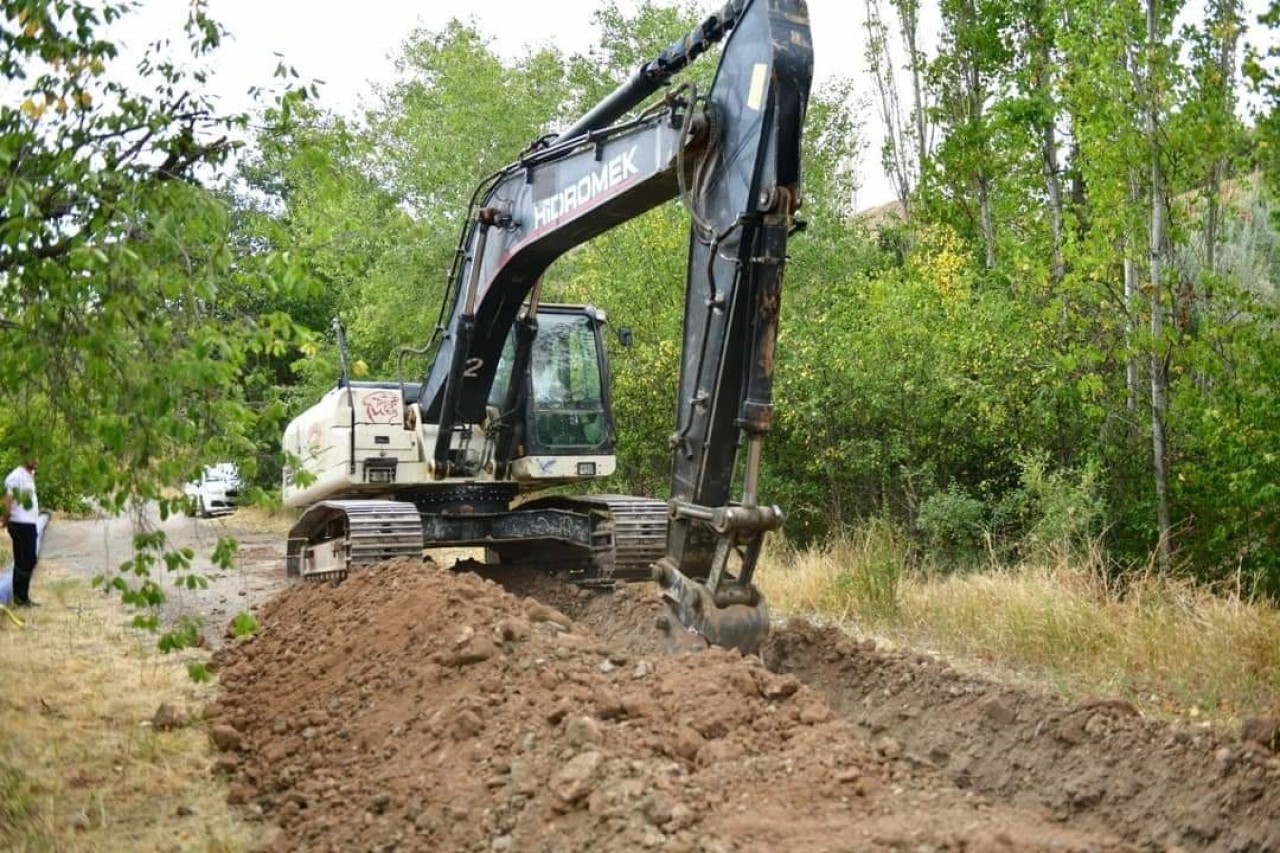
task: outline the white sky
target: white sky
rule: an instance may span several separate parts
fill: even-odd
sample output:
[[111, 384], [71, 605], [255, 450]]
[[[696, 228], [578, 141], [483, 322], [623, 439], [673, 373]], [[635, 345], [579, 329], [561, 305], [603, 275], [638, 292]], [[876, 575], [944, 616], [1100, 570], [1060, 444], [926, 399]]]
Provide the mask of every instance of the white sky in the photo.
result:
[[[332, 96], [341, 101], [353, 101], [368, 89], [366, 81], [390, 76], [392, 59], [415, 24], [436, 31], [453, 18], [475, 20], [480, 31], [492, 37], [498, 51], [512, 56], [527, 46], [554, 45], [567, 52], [584, 51], [599, 39], [592, 22], [594, 13], [607, 5], [600, 0], [457, 0], [367, 0], [363, 5], [333, 0], [208, 0], [209, 12], [232, 32], [235, 43], [227, 48], [228, 58], [235, 57], [237, 72], [251, 78], [253, 68], [269, 74], [275, 64], [272, 50], [284, 53], [301, 74], [328, 80]], [[815, 72], [818, 77], [854, 73], [861, 40], [857, 0], [808, 0], [815, 48]], [[172, 7], [180, 24], [185, 5], [178, 0], [149, 0], [150, 7]], [[623, 11], [633, 11], [638, 4], [632, 0], [618, 0]], [[724, 0], [707, 0], [707, 13], [719, 8]], [[672, 33], [672, 41], [684, 34]]]

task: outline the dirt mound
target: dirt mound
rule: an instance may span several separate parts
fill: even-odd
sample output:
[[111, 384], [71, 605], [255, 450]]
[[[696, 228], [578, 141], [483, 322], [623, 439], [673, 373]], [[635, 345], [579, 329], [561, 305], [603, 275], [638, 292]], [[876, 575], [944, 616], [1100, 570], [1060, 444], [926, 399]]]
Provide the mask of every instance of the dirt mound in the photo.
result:
[[[857, 640], [838, 629], [795, 620], [774, 629], [762, 653], [769, 670], [794, 675], [815, 691], [870, 744], [887, 744], [910, 766], [939, 771], [959, 787], [1080, 829], [1112, 831], [1145, 848], [1280, 851], [1280, 720], [1250, 720], [1236, 736], [1198, 726], [1176, 726], [1140, 718], [1128, 702], [1099, 697], [1072, 704], [1036, 692], [965, 675], [944, 662], [925, 655], [879, 648], [873, 640]], [[652, 624], [665, 610], [655, 595], [637, 594], [635, 586], [611, 595], [577, 590], [544, 575], [525, 575], [503, 581], [508, 588], [556, 605], [616, 648], [638, 653], [658, 653], [663, 646]]]
[[793, 674], [820, 694], [867, 739], [891, 735], [902, 746], [904, 758], [917, 766], [936, 768], [958, 785], [1011, 805], [1043, 809], [1064, 825], [1085, 829], [1106, 828], [1148, 848], [1268, 851], [1280, 850], [1280, 758], [1271, 752], [1276, 740], [1274, 721], [1252, 721], [1238, 738], [1205, 728], [1175, 726], [1142, 718], [1123, 700], [1097, 698], [1075, 704], [966, 675], [929, 656], [877, 649], [873, 641], [857, 642], [838, 630], [794, 619], [769, 637], [763, 656], [771, 670]]
[[225, 698], [210, 710], [212, 734], [224, 752], [218, 766], [232, 777], [231, 795], [278, 829], [268, 833], [277, 849], [366, 850], [792, 850], [1128, 849], [1104, 832], [1079, 830], [958, 787], [942, 772], [905, 759], [901, 744], [889, 737], [868, 741], [795, 675], [771, 673], [758, 661], [719, 651], [674, 655], [652, 654], [590, 630], [650, 618], [652, 603], [634, 593], [612, 602], [564, 591], [565, 609], [582, 611], [583, 623], [543, 601], [512, 595], [487, 579], [400, 562], [360, 572], [338, 586], [294, 586], [263, 609], [260, 636], [218, 653]]

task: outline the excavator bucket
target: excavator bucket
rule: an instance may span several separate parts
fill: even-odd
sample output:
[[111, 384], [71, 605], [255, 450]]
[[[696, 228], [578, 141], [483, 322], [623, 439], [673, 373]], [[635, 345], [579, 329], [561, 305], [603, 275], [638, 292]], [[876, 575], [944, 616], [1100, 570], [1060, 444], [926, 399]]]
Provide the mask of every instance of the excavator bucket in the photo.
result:
[[764, 599], [753, 586], [745, 587], [739, 601], [719, 601], [705, 585], [673, 570], [664, 559], [654, 566], [654, 579], [661, 587], [672, 618], [662, 620], [659, 625], [679, 641], [688, 641], [689, 647], [696, 647], [699, 643], [737, 650], [745, 654], [756, 654], [767, 635], [770, 623], [767, 606]]

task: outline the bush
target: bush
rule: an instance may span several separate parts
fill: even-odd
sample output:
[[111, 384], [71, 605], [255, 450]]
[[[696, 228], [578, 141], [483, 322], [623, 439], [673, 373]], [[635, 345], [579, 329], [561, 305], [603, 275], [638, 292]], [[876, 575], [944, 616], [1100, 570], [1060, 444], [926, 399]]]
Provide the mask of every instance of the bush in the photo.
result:
[[954, 568], [973, 564], [980, 557], [986, 532], [986, 511], [982, 501], [953, 484], [947, 490], [934, 493], [924, 500], [917, 514], [916, 525], [925, 538], [930, 557], [942, 565]]
[[1020, 472], [1020, 487], [1005, 498], [1007, 502], [1015, 504], [1023, 517], [1022, 552], [1025, 559], [1044, 561], [1080, 559], [1087, 554], [1093, 541], [1104, 530], [1106, 519], [1106, 505], [1102, 495], [1102, 479], [1099, 467], [1091, 462], [1079, 469], [1050, 470], [1047, 453], [1025, 455], [1018, 461]]

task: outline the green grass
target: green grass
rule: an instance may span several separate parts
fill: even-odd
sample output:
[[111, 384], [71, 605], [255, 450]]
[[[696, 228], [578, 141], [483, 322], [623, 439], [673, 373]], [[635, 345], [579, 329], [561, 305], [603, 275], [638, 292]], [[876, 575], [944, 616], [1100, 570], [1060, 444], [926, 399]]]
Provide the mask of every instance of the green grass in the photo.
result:
[[43, 846], [48, 843], [47, 838], [43, 838], [33, 820], [36, 808], [36, 794], [26, 773], [19, 768], [0, 761], [0, 839], [21, 840], [20, 847]]

